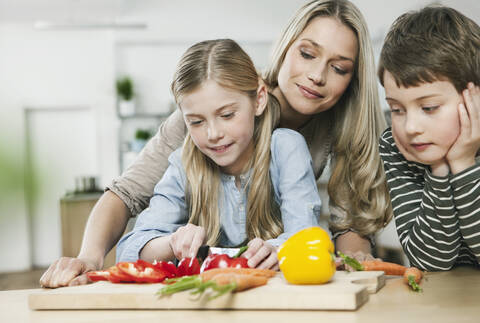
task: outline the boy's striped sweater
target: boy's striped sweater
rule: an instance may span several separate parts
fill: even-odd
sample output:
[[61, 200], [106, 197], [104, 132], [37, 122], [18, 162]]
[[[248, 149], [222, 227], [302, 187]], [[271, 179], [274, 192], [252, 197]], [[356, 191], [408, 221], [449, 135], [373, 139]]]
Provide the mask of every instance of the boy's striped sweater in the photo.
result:
[[412, 266], [431, 271], [448, 270], [459, 264], [472, 264], [480, 268], [480, 166], [478, 162], [473, 166], [457, 174], [444, 177], [433, 176], [428, 165], [407, 161], [399, 151], [395, 143], [390, 128], [382, 134], [380, 141], [380, 154], [383, 162], [390, 194], [397, 232], [402, 246]]

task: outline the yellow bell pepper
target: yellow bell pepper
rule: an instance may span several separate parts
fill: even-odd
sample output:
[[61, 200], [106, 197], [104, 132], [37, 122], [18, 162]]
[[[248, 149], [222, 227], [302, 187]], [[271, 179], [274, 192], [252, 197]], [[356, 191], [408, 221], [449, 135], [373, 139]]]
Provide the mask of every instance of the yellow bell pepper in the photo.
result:
[[328, 282], [334, 274], [336, 269], [334, 258], [334, 246], [327, 232], [319, 227], [311, 227], [297, 232], [281, 245], [277, 253], [280, 268], [286, 280], [292, 284], [322, 284]]

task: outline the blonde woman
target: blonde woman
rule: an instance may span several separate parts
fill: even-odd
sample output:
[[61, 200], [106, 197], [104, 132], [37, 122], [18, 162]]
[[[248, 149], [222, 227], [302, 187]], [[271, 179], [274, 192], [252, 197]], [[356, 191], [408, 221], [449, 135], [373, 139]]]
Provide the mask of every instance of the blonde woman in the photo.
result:
[[[280, 126], [299, 131], [305, 138], [312, 157], [315, 177], [319, 179], [329, 159], [331, 171], [328, 188], [331, 217], [330, 225], [338, 250], [355, 254], [360, 258], [368, 258], [371, 252], [371, 238], [373, 233], [385, 225], [391, 218], [391, 208], [383, 171], [379, 157], [377, 139], [386, 125], [378, 102], [372, 49], [365, 21], [358, 9], [348, 1], [332, 1], [316, 0], [306, 4], [295, 13], [274, 49], [274, 55], [265, 75], [269, 87], [280, 103], [281, 109]], [[158, 133], [148, 144], [135, 163], [110, 185], [92, 212], [88, 222], [81, 251], [77, 258], [61, 258], [52, 264], [40, 281], [43, 286], [54, 287], [87, 283], [85, 272], [102, 267], [104, 256], [119, 239], [125, 228], [129, 217], [138, 215], [147, 206], [155, 184], [162, 176], [167, 167], [169, 154], [182, 144], [186, 131], [181, 113], [177, 110], [160, 128]]]
[[120, 240], [117, 251], [117, 261], [135, 261], [140, 258], [148, 261], [181, 259], [195, 256], [201, 245], [233, 247], [248, 243], [250, 255], [248, 265], [252, 267], [278, 269], [276, 250], [289, 236], [301, 229], [317, 225], [321, 205], [311, 164], [311, 158], [303, 136], [293, 130], [278, 128], [273, 131], [275, 115], [279, 108], [275, 98], [269, 98], [266, 86], [260, 79], [250, 58], [233, 40], [224, 39], [200, 42], [188, 49], [180, 61], [172, 85], [172, 91], [187, 128], [185, 144], [170, 155], [168, 168], [156, 187], [148, 208], [139, 215], [134, 229]]

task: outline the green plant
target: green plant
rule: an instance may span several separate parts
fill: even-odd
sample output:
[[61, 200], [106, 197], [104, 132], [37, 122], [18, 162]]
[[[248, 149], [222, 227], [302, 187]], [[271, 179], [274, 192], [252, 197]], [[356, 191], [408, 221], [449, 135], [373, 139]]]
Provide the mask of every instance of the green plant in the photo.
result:
[[150, 131], [148, 130], [141, 129], [137, 129], [135, 135], [135, 139], [144, 140], [148, 140], [152, 135]]
[[128, 101], [132, 99], [134, 94], [133, 83], [131, 79], [127, 76], [117, 79], [116, 83], [117, 95], [124, 100]]

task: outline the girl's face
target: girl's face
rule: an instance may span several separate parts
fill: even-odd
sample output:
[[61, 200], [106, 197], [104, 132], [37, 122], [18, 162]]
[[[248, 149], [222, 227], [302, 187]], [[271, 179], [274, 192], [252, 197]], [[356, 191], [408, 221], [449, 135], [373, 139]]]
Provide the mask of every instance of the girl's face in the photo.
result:
[[303, 115], [312, 115], [329, 109], [338, 101], [348, 86], [353, 76], [358, 49], [357, 37], [351, 29], [332, 17], [317, 17], [311, 21], [287, 51], [285, 58], [279, 71], [278, 80], [279, 87], [284, 97], [292, 109]]
[[458, 136], [460, 131], [460, 126], [458, 106], [464, 100], [450, 81], [437, 81], [430, 83], [423, 83], [417, 86], [407, 87], [398, 87], [393, 77], [389, 72], [385, 70], [384, 77], [384, 85], [387, 101], [391, 109], [392, 129], [394, 138], [398, 145], [415, 158], [419, 162], [426, 165], [435, 165], [443, 160]]
[[208, 79], [192, 92], [182, 96], [180, 104], [189, 133], [193, 141], [200, 151], [214, 161], [221, 168], [224, 173], [235, 175], [241, 174], [251, 157], [253, 152], [254, 117], [262, 114], [265, 107], [266, 91], [265, 86], [259, 88], [257, 100], [252, 99], [242, 92], [223, 87], [214, 81]]

